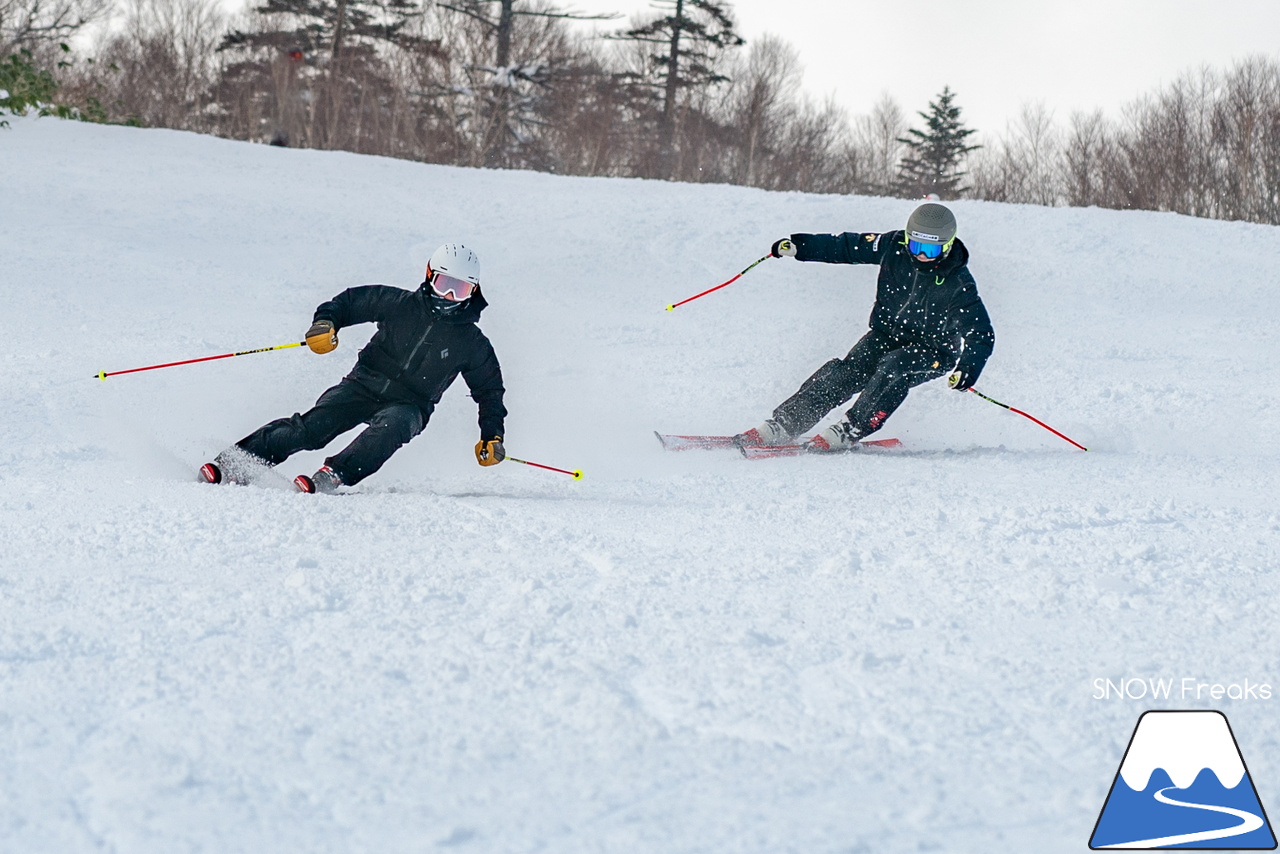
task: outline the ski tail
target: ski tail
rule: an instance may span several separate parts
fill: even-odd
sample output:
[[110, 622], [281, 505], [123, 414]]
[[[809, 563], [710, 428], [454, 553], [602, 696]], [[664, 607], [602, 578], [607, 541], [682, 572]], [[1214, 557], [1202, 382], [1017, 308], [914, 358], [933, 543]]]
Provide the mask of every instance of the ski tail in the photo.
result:
[[655, 431], [655, 435], [665, 450], [672, 451], [701, 450], [727, 449], [736, 447], [735, 436], [713, 435], [685, 435], [663, 434]]

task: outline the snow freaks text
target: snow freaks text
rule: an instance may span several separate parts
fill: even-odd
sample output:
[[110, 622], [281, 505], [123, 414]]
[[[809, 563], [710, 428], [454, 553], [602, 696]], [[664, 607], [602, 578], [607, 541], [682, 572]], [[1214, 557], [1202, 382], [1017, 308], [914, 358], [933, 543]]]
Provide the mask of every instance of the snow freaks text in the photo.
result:
[[1157, 699], [1192, 700], [1270, 700], [1274, 694], [1270, 683], [1257, 682], [1247, 678], [1239, 682], [1224, 683], [1207, 681], [1193, 677], [1174, 678], [1138, 677], [1113, 679], [1100, 677], [1092, 680], [1092, 698], [1096, 700], [1116, 699], [1121, 700], [1150, 700]]

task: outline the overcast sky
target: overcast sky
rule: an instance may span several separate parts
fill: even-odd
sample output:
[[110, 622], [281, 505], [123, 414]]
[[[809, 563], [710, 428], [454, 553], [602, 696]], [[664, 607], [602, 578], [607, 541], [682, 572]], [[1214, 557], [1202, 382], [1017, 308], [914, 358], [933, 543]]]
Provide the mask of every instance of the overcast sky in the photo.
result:
[[[1101, 109], [1117, 116], [1122, 105], [1175, 79], [1182, 72], [1205, 65], [1223, 69], [1249, 55], [1266, 55], [1280, 61], [1280, 0], [935, 0], [738, 0], [732, 3], [742, 36], [749, 40], [766, 33], [777, 34], [799, 49], [806, 70], [804, 89], [815, 97], [831, 94], [854, 115], [867, 113], [882, 93], [889, 92], [912, 118], [947, 84], [955, 91], [967, 125], [984, 133], [1001, 134], [1025, 102], [1041, 101], [1062, 121], [1074, 110]], [[563, 7], [588, 12], [619, 12], [628, 17], [651, 8], [646, 0], [564, 0]]]

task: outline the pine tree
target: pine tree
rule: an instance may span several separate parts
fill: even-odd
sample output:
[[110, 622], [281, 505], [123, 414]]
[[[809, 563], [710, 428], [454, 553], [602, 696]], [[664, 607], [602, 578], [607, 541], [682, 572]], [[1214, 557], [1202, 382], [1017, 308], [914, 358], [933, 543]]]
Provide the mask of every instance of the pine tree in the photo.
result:
[[661, 111], [657, 120], [658, 151], [657, 162], [648, 177], [673, 178], [676, 172], [675, 142], [680, 98], [685, 92], [729, 81], [716, 68], [719, 54], [723, 49], [742, 46], [746, 42], [736, 32], [729, 3], [710, 0], [654, 0], [653, 7], [670, 10], [650, 21], [615, 35], [617, 39], [657, 45], [656, 52], [647, 56], [655, 82], [649, 85], [660, 91]]
[[968, 173], [961, 171], [966, 155], [981, 146], [967, 145], [965, 140], [976, 131], [964, 127], [960, 117], [961, 108], [954, 104], [955, 94], [945, 86], [937, 99], [929, 104], [929, 111], [917, 113], [926, 122], [927, 130], [908, 129], [908, 137], [897, 140], [909, 148], [899, 168], [898, 192], [903, 196], [919, 198], [935, 193], [941, 199], [954, 199], [964, 194], [970, 188], [961, 186], [961, 180]]
[[380, 55], [388, 47], [439, 52], [439, 43], [406, 33], [407, 24], [422, 11], [410, 0], [269, 0], [255, 9], [267, 26], [251, 31], [232, 31], [217, 49], [237, 56], [223, 74], [220, 96], [224, 103], [260, 100], [254, 107], [273, 136], [273, 140], [309, 147], [360, 149], [361, 136], [379, 122], [373, 114], [390, 98], [392, 87]]
[[480, 102], [476, 124], [481, 164], [491, 167], [509, 167], [525, 165], [530, 158], [529, 150], [533, 131], [540, 123], [538, 112], [540, 97], [550, 85], [556, 71], [541, 57], [518, 55], [530, 46], [518, 44], [515, 24], [517, 17], [574, 20], [608, 20], [618, 17], [613, 14], [592, 15], [566, 11], [555, 6], [511, 0], [456, 0], [451, 3], [440, 3], [441, 8], [464, 15], [482, 28], [484, 39], [493, 41], [492, 64], [478, 66], [470, 70], [487, 77], [486, 84], [476, 90]]

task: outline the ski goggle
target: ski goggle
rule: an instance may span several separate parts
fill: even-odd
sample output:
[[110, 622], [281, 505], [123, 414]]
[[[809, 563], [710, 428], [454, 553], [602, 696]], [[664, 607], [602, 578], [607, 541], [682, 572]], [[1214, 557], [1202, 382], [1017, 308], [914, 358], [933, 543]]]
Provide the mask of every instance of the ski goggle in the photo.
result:
[[935, 259], [941, 256], [946, 248], [944, 244], [930, 243], [912, 239], [908, 241], [908, 246], [909, 252], [913, 257], [922, 254], [927, 258]]
[[476, 286], [474, 283], [448, 276], [442, 273], [433, 273], [429, 280], [431, 287], [435, 294], [445, 299], [456, 302], [461, 302], [471, 297]]

